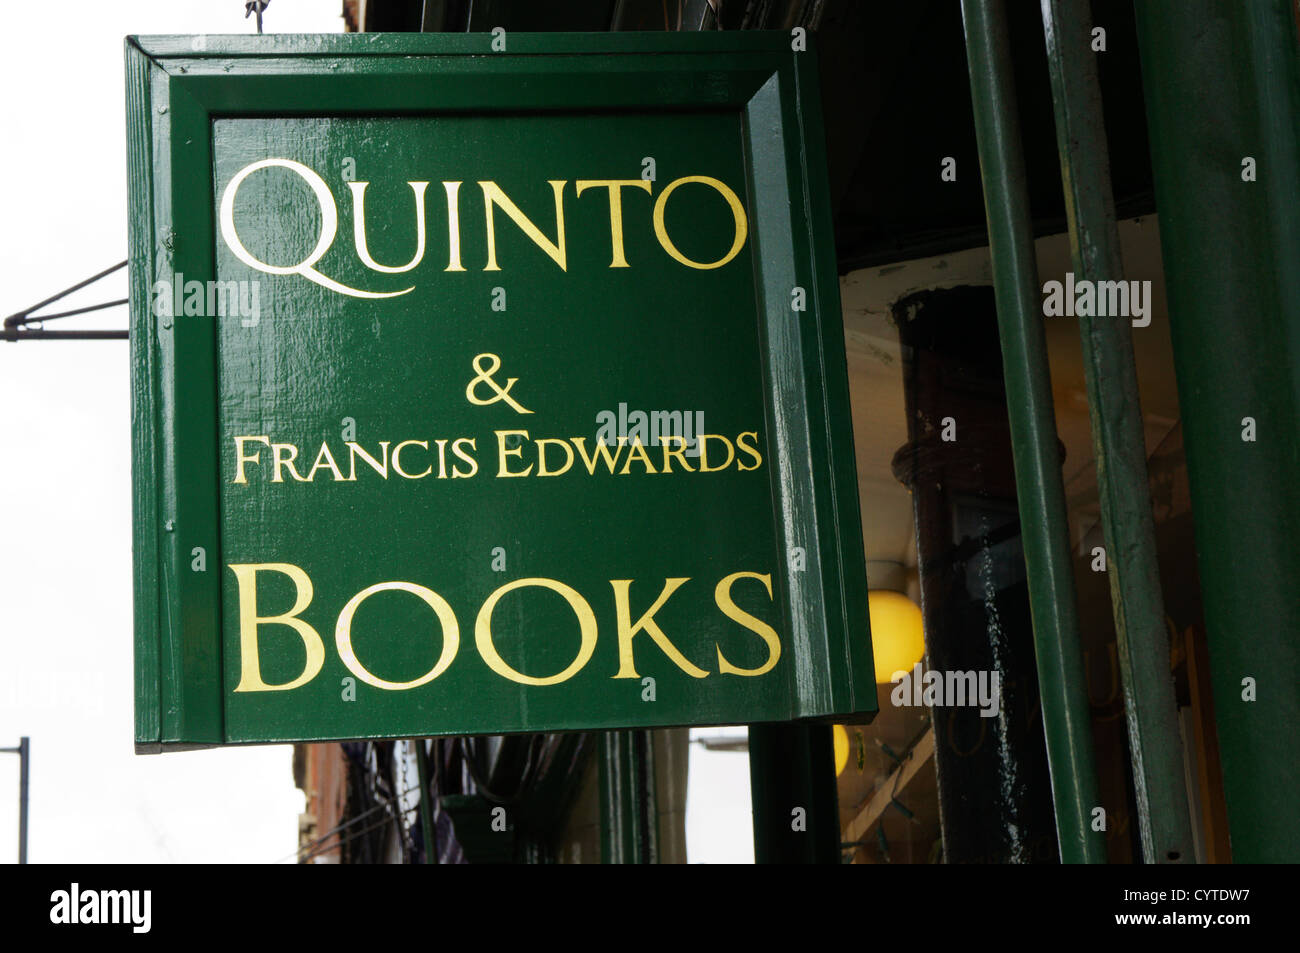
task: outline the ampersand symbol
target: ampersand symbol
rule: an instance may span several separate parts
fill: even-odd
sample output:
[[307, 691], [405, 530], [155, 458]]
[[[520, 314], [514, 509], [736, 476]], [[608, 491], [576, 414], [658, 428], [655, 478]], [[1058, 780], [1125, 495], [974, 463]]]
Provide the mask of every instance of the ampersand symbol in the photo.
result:
[[[507, 378], [504, 388], [491, 377], [500, 369], [501, 361], [497, 355], [489, 353], [476, 355], [472, 362], [476, 375], [467, 385], [466, 396], [471, 403], [482, 406], [504, 400], [520, 414], [531, 414], [531, 411], [523, 407], [508, 394], [518, 378]], [[485, 384], [497, 395], [481, 400], [475, 393], [479, 383]], [[489, 362], [489, 366], [483, 367], [485, 362]]]

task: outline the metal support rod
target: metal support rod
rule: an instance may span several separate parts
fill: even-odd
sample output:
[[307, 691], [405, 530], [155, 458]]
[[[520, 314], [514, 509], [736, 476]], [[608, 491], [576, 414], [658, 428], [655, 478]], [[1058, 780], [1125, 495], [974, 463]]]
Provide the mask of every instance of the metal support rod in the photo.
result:
[[654, 800], [654, 772], [650, 733], [644, 730], [604, 732], [600, 737], [600, 776], [602, 861], [613, 864], [657, 864], [657, 813]]
[[1300, 786], [1300, 750], [1294, 735], [1300, 719], [1300, 500], [1295, 481], [1300, 462], [1300, 130], [1300, 54], [1293, 5], [1285, 0], [1182, 0], [1172, 3], [1138, 0], [1135, 7], [1175, 367], [1177, 377], [1233, 861], [1239, 863], [1293, 863], [1300, 858], [1300, 817], [1292, 795]]
[[20, 758], [19, 803], [19, 816], [18, 861], [19, 865], [27, 863], [28, 798], [28, 789], [30, 750], [30, 738], [24, 735], [20, 740], [20, 744], [16, 747], [0, 748], [0, 753], [11, 753], [18, 754]]
[[963, 0], [962, 9], [1004, 366], [1010, 426], [1044, 724], [1062, 862], [1101, 863], [1106, 859], [1104, 833], [1093, 829], [1093, 811], [1100, 806], [1093, 755], [1089, 709], [1068, 540], [1067, 521], [1034, 250], [1004, 4], [1001, 0]]
[[21, 314], [12, 316], [5, 321], [5, 327], [20, 326], [30, 323], [37, 323], [69, 317], [128, 304], [130, 299], [123, 298], [49, 314], [39, 315]]
[[[30, 306], [17, 314], [10, 316], [12, 318], [23, 317], [29, 320], [41, 320], [38, 318], [27, 318], [31, 313], [53, 302], [61, 299], [125, 267], [129, 262], [123, 260], [73, 285]], [[8, 318], [5, 323], [10, 323]]]
[[263, 33], [263, 12], [269, 5], [270, 0], [249, 0], [245, 3], [246, 9], [245, 20], [251, 14], [255, 14], [256, 18], [256, 28], [259, 35]]
[[[1143, 855], [1145, 863], [1192, 862], [1194, 855], [1180, 734], [1157, 557], [1139, 392], [1128, 316], [1078, 316], [1098, 483], [1102, 523]], [[1122, 282], [1124, 277], [1110, 176], [1108, 146], [1095, 55], [1091, 48], [1091, 14], [1089, 0], [1041, 0], [1075, 280]]]
[[11, 341], [52, 339], [73, 340], [129, 340], [129, 334], [127, 330], [101, 330], [67, 331], [36, 329], [23, 328], [4, 328], [4, 340]]
[[20, 740], [19, 750], [20, 764], [19, 821], [19, 865], [27, 865], [28, 845], [28, 818], [30, 754], [30, 738], [24, 735]]
[[45, 315], [36, 315], [32, 313], [81, 289], [125, 267], [128, 262], [122, 261], [100, 272], [5, 318], [3, 325], [3, 339], [12, 342], [24, 339], [127, 339], [127, 331], [47, 331], [43, 329], [29, 329], [27, 325], [96, 311], [128, 303], [128, 299], [120, 299]]

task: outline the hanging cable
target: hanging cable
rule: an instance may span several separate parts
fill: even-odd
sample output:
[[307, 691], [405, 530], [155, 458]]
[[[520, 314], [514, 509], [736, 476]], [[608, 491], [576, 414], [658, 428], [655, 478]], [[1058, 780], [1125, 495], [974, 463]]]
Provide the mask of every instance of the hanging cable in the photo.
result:
[[[389, 802], [377, 803], [350, 819], [321, 834], [299, 847], [292, 853], [285, 856], [274, 862], [278, 864], [297, 858], [300, 862], [308, 856], [315, 856], [321, 853], [326, 853], [339, 847], [354, 838], [341, 839], [337, 843], [325, 845], [328, 839], [379, 811], [386, 811], [389, 807]], [[397, 793], [398, 798], [421, 789], [417, 785]], [[405, 809], [404, 814], [418, 809], [418, 803], [414, 807]], [[379, 827], [391, 821], [391, 817], [386, 817]], [[327, 848], [322, 852], [321, 847]]]
[[515, 790], [509, 794], [495, 791], [487, 784], [488, 769], [482, 762], [485, 755], [479, 743], [481, 739], [470, 736], [462, 736], [454, 739], [460, 749], [463, 761], [474, 783], [477, 793], [495, 804], [511, 804], [524, 800], [534, 786], [548, 737], [542, 733], [529, 736], [524, 753], [524, 761]]
[[385, 809], [386, 805], [382, 804], [377, 804], [359, 814], [300, 846], [293, 852], [280, 858], [272, 863], [279, 864], [296, 858], [300, 863], [305, 857], [313, 855], [316, 850], [323, 846], [327, 846], [329, 851], [338, 848], [342, 841], [327, 845], [326, 842], [335, 835], [353, 826], [375, 812]]
[[336, 844], [325, 845], [301, 856], [299, 862], [303, 863], [316, 857], [330, 852], [336, 849], [342, 850], [344, 846], [374, 831], [383, 829], [392, 823], [392, 818], [386, 817], [384, 819], [374, 824], [354, 832], [346, 838], [342, 839]]

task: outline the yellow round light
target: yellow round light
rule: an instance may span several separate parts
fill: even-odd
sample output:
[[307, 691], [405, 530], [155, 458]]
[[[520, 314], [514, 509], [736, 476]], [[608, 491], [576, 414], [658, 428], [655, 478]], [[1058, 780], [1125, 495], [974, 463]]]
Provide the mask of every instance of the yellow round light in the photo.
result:
[[920, 608], [906, 596], [900, 593], [886, 590], [871, 590], [869, 594], [869, 614], [877, 685], [891, 683], [893, 674], [899, 671], [910, 671], [924, 654], [923, 622]]
[[837, 724], [833, 726], [833, 734], [834, 756], [837, 776], [842, 774], [848, 763], [850, 751], [850, 740], [845, 726]]

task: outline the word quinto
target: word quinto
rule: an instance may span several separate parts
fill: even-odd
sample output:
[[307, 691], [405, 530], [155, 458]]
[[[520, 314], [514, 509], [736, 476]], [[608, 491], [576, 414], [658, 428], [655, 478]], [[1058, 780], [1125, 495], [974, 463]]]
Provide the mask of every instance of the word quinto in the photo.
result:
[[[367, 587], [350, 598], [338, 614], [334, 632], [335, 648], [344, 666], [362, 682], [387, 691], [409, 690], [428, 684], [444, 673], [457, 658], [461, 637], [458, 616], [450, 604], [434, 590], [412, 582], [386, 581]], [[550, 686], [568, 681], [588, 665], [600, 637], [596, 615], [586, 597], [558, 579], [533, 577], [514, 580], [495, 589], [479, 607], [474, 624], [474, 642], [480, 658], [494, 673], [512, 682], [532, 686]], [[303, 616], [314, 598], [313, 584], [304, 569], [289, 563], [229, 564], [237, 580], [239, 613], [240, 680], [234, 692], [290, 691], [310, 683], [323, 669], [326, 653], [325, 640]], [[385, 591], [411, 594], [428, 606], [442, 635], [439, 657], [426, 673], [408, 681], [385, 680], [367, 669], [354, 650], [352, 638], [353, 617], [363, 603]], [[492, 628], [494, 613], [501, 602], [536, 599], [542, 589], [563, 599], [573, 612], [581, 642], [574, 659], [557, 674], [528, 674], [514, 669], [501, 657], [495, 645]], [[705, 678], [711, 673], [686, 657], [654, 618], [689, 577], [667, 578], [656, 600], [635, 616], [630, 593], [634, 580], [611, 580], [619, 666], [612, 679], [639, 679], [634, 660], [634, 641], [643, 633], [682, 671], [694, 678]], [[761, 676], [775, 668], [782, 651], [776, 629], [737, 606], [731, 591], [742, 580], [758, 582], [773, 599], [771, 575], [742, 571], [723, 576], [713, 588], [716, 610], [765, 644], [768, 658], [756, 668], [743, 668], [727, 660], [722, 645], [714, 644], [717, 673], [749, 677]], [[288, 682], [269, 684], [262, 677], [258, 630], [271, 624], [292, 628], [303, 641], [305, 661], [302, 673]], [[295, 587], [294, 605], [285, 613], [261, 616], [258, 597], [258, 576], [266, 572], [286, 575]]]
[[[220, 232], [227, 246], [241, 262], [256, 270], [273, 275], [299, 275], [336, 293], [359, 298], [388, 298], [412, 292], [414, 285], [397, 291], [377, 292], [350, 287], [322, 273], [315, 267], [334, 244], [338, 227], [338, 210], [333, 193], [319, 174], [304, 164], [278, 156], [250, 163], [233, 176], [223, 191], [219, 209]], [[688, 175], [669, 182], [655, 198], [648, 219], [654, 235], [667, 257], [686, 268], [708, 270], [722, 267], [737, 256], [746, 242], [748, 227], [747, 214], [735, 191], [718, 179], [703, 175]], [[297, 264], [275, 266], [254, 256], [242, 242], [235, 224], [235, 208], [240, 187], [254, 173], [277, 166], [298, 175], [313, 192], [321, 219], [315, 248]], [[731, 244], [713, 260], [696, 261], [682, 253], [669, 235], [664, 217], [670, 197], [685, 185], [702, 186], [723, 199], [735, 226]], [[514, 224], [563, 271], [568, 271], [565, 217], [569, 180], [547, 180], [554, 197], [554, 239], [548, 236], [520, 209], [495, 180], [477, 181], [481, 194], [486, 233], [483, 271], [500, 271], [496, 244], [497, 209]], [[358, 259], [372, 272], [397, 275], [412, 271], [423, 261], [427, 245], [426, 222], [426, 194], [430, 181], [409, 181], [416, 212], [414, 247], [411, 260], [397, 266], [378, 263], [369, 252], [365, 211], [368, 182], [349, 182], [353, 212], [353, 241]], [[654, 183], [643, 179], [579, 179], [572, 182], [575, 201], [588, 191], [605, 192], [610, 233], [611, 260], [609, 268], [630, 268], [624, 248], [624, 190], [652, 193]], [[444, 272], [463, 272], [461, 233], [461, 181], [444, 181], [447, 263]]]

